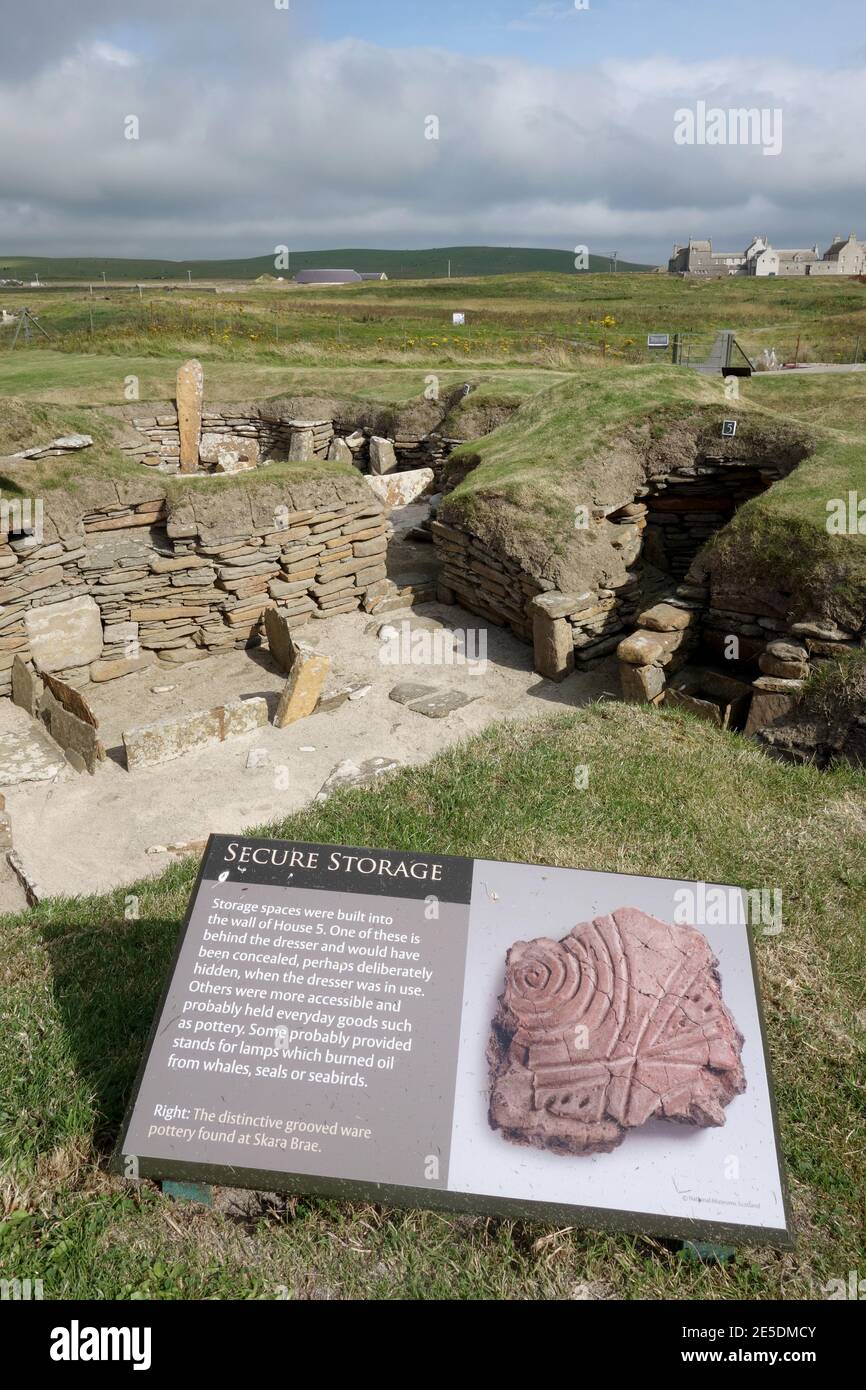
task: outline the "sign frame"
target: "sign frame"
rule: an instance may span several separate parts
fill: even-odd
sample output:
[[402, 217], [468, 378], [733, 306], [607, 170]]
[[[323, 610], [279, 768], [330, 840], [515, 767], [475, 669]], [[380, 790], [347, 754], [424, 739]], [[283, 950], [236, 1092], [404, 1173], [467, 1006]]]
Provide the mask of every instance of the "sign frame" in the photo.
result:
[[[582, 1229], [645, 1235], [725, 1245], [755, 1245], [782, 1250], [795, 1248], [789, 1188], [786, 1176], [753, 935], [745, 926], [750, 976], [759, 1028], [784, 1227], [753, 1226], [710, 1219], [693, 1219], [636, 1210], [509, 1197], [350, 1178], [328, 1177], [237, 1165], [135, 1156], [135, 1174], [130, 1174], [125, 1142], [148, 1067], [151, 1053], [213, 850], [222, 842], [291, 847], [300, 850], [343, 849], [346, 853], [378, 855], [414, 853], [440, 862], [461, 861], [471, 866], [480, 861], [463, 856], [435, 855], [427, 851], [394, 851], [211, 833], [204, 851], [139, 1065], [108, 1170], [126, 1178], [205, 1184], [389, 1205], [401, 1208], [501, 1216], [512, 1219], [577, 1226]], [[650, 876], [632, 873], [597, 871], [606, 876], [646, 880]], [[743, 891], [736, 885], [718, 885], [735, 892]], [[514, 861], [481, 861], [503, 864]]]

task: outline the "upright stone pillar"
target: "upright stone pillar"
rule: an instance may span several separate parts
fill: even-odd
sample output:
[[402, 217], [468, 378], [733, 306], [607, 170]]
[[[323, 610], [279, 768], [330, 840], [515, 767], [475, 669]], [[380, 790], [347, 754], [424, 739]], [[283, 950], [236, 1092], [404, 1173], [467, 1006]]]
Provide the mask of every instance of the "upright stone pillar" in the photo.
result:
[[561, 681], [575, 670], [574, 639], [570, 619], [566, 616], [570, 611], [574, 597], [554, 592], [537, 596], [532, 602], [534, 665], [535, 671], [542, 676], [557, 682]]
[[180, 446], [180, 473], [193, 473], [198, 469], [202, 419], [204, 373], [202, 365], [197, 359], [191, 359], [180, 367], [177, 376], [176, 397]]

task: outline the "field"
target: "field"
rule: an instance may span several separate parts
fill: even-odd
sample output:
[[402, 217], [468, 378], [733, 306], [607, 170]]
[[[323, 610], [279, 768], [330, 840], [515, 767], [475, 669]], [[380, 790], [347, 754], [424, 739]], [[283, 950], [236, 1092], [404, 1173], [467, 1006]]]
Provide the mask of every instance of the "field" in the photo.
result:
[[[733, 328], [749, 356], [773, 348], [781, 361], [849, 362], [866, 357], [866, 284], [847, 280], [817, 282], [776, 280], [686, 281], [662, 275], [572, 273], [393, 282], [321, 289], [219, 282], [213, 289], [144, 287], [140, 296], [134, 288], [87, 287], [0, 291], [0, 304], [12, 311], [26, 303], [51, 337], [17, 349], [15, 356], [37, 358], [34, 381], [40, 391], [63, 389], [64, 369], [52, 361], [39, 368], [39, 353], [123, 359], [123, 371], [112, 370], [113, 399], [122, 399], [126, 360], [195, 354], [207, 362], [272, 366], [408, 366], [424, 372], [442, 369], [531, 367], [569, 371], [585, 358], [629, 364], [669, 359], [669, 354], [646, 347], [649, 332], [683, 333], [694, 357], [705, 355], [720, 328]], [[0, 392], [17, 391], [20, 370], [6, 350], [15, 329], [0, 327]], [[455, 327], [450, 320], [453, 310], [466, 312], [466, 326]]]
[[[2, 920], [0, 1081], [0, 1276], [43, 1279], [46, 1298], [453, 1298], [802, 1299], [862, 1265], [864, 1247], [866, 1002], [862, 908], [866, 879], [866, 773], [842, 766], [825, 772], [773, 762], [751, 742], [680, 713], [610, 702], [566, 714], [538, 728], [505, 723], [370, 792], [345, 793], [265, 831], [296, 839], [469, 855], [779, 888], [784, 904], [784, 931], [756, 940], [784, 1152], [792, 1191], [797, 1248], [784, 1254], [746, 1248], [724, 1265], [694, 1261], [673, 1241], [264, 1194], [239, 1201], [221, 1192], [213, 1209], [172, 1202], [154, 1185], [109, 1176], [106, 1166], [196, 873], [192, 859], [114, 895], [44, 902], [31, 912]], [[0, 455], [41, 440], [49, 430], [91, 429], [93, 468], [127, 468], [93, 406], [126, 403], [132, 377], [141, 400], [171, 398], [178, 364], [191, 354], [202, 358], [209, 400], [243, 400], [290, 394], [398, 405], [420, 400], [431, 373], [443, 389], [473, 382], [466, 404], [504, 402], [515, 413], [486, 440], [462, 446], [480, 461], [449, 504], [475, 518], [493, 504], [513, 509], [529, 527], [558, 527], [617, 431], [730, 410], [721, 383], [669, 364], [644, 346], [648, 331], [684, 332], [705, 343], [721, 328], [734, 328], [746, 350], [816, 361], [851, 361], [866, 341], [866, 285], [851, 281], [690, 283], [655, 275], [542, 273], [468, 280], [408, 280], [326, 291], [221, 283], [216, 292], [64, 288], [0, 292], [3, 307], [30, 305], [52, 337], [8, 352], [9, 328], [0, 329]], [[815, 451], [798, 471], [740, 510], [730, 530], [740, 550], [847, 593], [866, 585], [866, 536], [827, 537], [825, 498], [866, 487], [866, 375], [816, 376], [758, 375], [743, 385], [737, 416], [770, 429], [810, 431]], [[86, 462], [62, 460], [53, 481], [70, 486]], [[141, 919], [123, 917], [128, 891], [140, 895]], [[573, 787], [577, 765], [591, 769], [587, 791]], [[467, 311], [465, 329], [450, 324], [454, 308]]]

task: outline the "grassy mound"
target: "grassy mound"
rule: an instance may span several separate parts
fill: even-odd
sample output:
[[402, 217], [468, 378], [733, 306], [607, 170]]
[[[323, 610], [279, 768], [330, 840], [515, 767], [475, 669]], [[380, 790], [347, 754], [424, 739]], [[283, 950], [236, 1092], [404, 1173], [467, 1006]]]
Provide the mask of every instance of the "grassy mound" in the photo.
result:
[[[816, 1294], [827, 1280], [859, 1265], [863, 1248], [866, 1133], [862, 1089], [866, 1048], [862, 903], [865, 881], [866, 775], [842, 767], [825, 774], [772, 762], [747, 742], [678, 713], [602, 704], [539, 727], [502, 725], [371, 792], [346, 793], [267, 829], [269, 833], [299, 839], [492, 857], [777, 888], [782, 892], [784, 931], [756, 942], [798, 1243], [796, 1252], [741, 1251], [733, 1263], [715, 1268], [692, 1264], [667, 1242], [465, 1216], [453, 1217], [304, 1198], [253, 1198], [238, 1212], [223, 1193], [212, 1210], [175, 1205], [149, 1183], [131, 1185], [107, 1175], [104, 1159], [116, 1136], [197, 867], [189, 860], [127, 890], [137, 897], [140, 917], [127, 921], [128, 893], [45, 903], [29, 914], [4, 921], [0, 1079], [4, 1221], [0, 1222], [2, 1273], [43, 1278], [46, 1297], [199, 1298], [445, 1297], [799, 1298]], [[590, 768], [588, 790], [575, 790], [574, 766]]]
[[743, 507], [707, 549], [712, 572], [738, 575], [745, 590], [766, 575], [797, 599], [798, 615], [826, 616], [858, 628], [866, 617], [866, 534], [836, 535], [827, 533], [828, 501], [866, 490], [866, 420], [851, 405], [857, 390], [846, 381], [834, 408], [837, 377], [809, 378], [798, 418], [792, 382], [774, 383], [767, 392], [756, 382], [738, 403], [725, 401], [722, 381], [669, 367], [588, 369], [530, 398], [490, 435], [459, 447], [449, 463], [461, 480], [442, 505], [442, 518], [469, 527], [494, 548], [563, 589], [579, 588], [604, 578], [603, 546], [595, 530], [574, 530], [575, 507], [610, 505], [628, 500], [650, 472], [660, 472], [665, 462], [689, 461], [698, 449], [722, 450], [721, 421], [731, 416], [739, 419], [739, 435], [728, 451], [804, 460], [785, 479]]

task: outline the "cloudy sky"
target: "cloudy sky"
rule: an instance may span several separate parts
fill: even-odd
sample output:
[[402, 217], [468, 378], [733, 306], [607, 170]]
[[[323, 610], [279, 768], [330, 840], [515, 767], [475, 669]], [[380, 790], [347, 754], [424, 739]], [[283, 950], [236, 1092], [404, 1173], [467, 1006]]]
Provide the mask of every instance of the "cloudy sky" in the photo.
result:
[[[413, 247], [484, 243], [618, 250], [627, 259], [663, 261], [675, 239], [711, 235], [719, 249], [742, 248], [754, 233], [767, 233], [778, 246], [808, 245], [854, 229], [866, 237], [866, 49], [860, 0], [586, 0], [467, 0], [0, 0], [0, 251], [21, 254], [204, 257], [266, 254], [282, 243], [296, 250], [348, 246]], [[674, 141], [675, 113], [701, 103], [713, 108], [755, 107], [782, 111], [782, 153], [767, 157], [760, 144], [684, 145]], [[438, 139], [428, 139], [431, 115], [438, 119]]]

